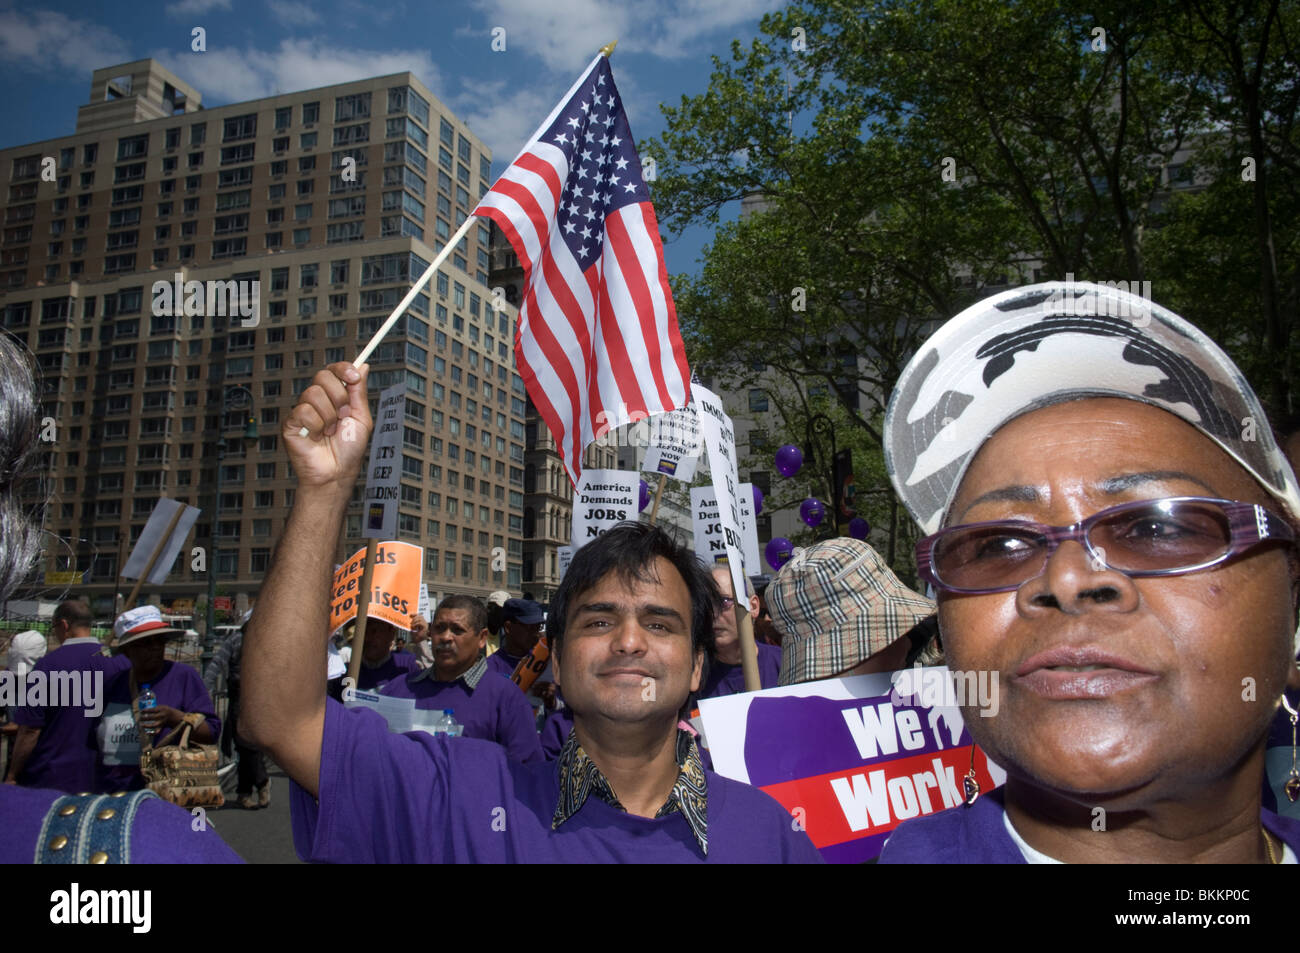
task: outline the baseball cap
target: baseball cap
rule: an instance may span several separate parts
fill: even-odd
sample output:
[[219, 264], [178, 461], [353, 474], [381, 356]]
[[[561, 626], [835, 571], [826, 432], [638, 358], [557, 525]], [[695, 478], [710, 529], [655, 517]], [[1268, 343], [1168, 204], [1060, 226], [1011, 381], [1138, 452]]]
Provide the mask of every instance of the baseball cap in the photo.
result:
[[1207, 335], [1172, 311], [1120, 287], [1068, 281], [1036, 284], [995, 294], [964, 310], [935, 332], [907, 365], [897, 383], [887, 411], [883, 434], [886, 465], [897, 494], [925, 534], [937, 532], [972, 458], [987, 438], [1010, 420], [1035, 409], [1083, 397], [1118, 397], [1152, 404], [1183, 419], [1227, 452], [1279, 501], [1293, 520], [1300, 520], [1300, 484], [1274, 439], [1260, 400], [1235, 364]]
[[168, 625], [163, 621], [159, 608], [155, 606], [141, 606], [123, 612], [114, 622], [114, 640], [112, 647], [114, 653], [132, 642], [158, 635], [167, 635], [170, 639], [183, 635], [183, 630]]
[[494, 604], [502, 608], [511, 597], [509, 591], [498, 590], [491, 593], [487, 598], [486, 602], [489, 604]]
[[10, 642], [8, 654], [8, 668], [20, 676], [24, 676], [34, 668], [36, 662], [47, 653], [48, 644], [46, 636], [37, 630], [25, 630], [14, 635]]
[[832, 677], [860, 663], [907, 633], [913, 626], [936, 611], [935, 602], [905, 587], [875, 550], [860, 540], [844, 537], [823, 541], [796, 551], [765, 591], [774, 624], [783, 634], [780, 686]]
[[539, 624], [545, 620], [545, 616], [540, 605], [534, 601], [522, 599], [508, 599], [504, 605], [504, 619], [526, 625]]

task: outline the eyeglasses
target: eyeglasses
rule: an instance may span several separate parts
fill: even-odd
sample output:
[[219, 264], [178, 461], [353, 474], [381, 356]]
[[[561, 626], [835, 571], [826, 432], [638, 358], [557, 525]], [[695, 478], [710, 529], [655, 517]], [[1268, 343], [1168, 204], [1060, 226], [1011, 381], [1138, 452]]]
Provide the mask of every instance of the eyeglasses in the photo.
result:
[[920, 540], [917, 545], [918, 575], [938, 589], [960, 594], [985, 594], [1012, 591], [1043, 572], [1052, 553], [1066, 540], [1078, 541], [1091, 556], [1093, 570], [1112, 569], [1133, 577], [1180, 575], [1210, 568], [1265, 542], [1295, 542], [1295, 533], [1281, 518], [1257, 504], [1201, 497], [1175, 497], [1129, 503], [1107, 508], [1075, 524], [1059, 528], [1022, 520], [989, 521], [950, 527]]

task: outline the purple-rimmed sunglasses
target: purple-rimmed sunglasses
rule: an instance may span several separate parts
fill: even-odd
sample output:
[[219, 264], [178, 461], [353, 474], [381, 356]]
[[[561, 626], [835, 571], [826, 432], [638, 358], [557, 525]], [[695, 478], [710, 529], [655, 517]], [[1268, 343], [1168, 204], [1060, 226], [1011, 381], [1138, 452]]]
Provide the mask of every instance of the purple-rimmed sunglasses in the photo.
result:
[[1078, 541], [1092, 557], [1094, 570], [1112, 569], [1134, 577], [1166, 576], [1190, 573], [1213, 567], [1266, 542], [1295, 542], [1295, 534], [1287, 522], [1258, 504], [1202, 497], [1176, 497], [1133, 502], [1107, 508], [1071, 526], [1050, 526], [1022, 520], [989, 521], [950, 527], [920, 540], [917, 545], [918, 575], [938, 589], [960, 594], [986, 594], [1013, 591], [1042, 572], [1053, 552], [1066, 540]]

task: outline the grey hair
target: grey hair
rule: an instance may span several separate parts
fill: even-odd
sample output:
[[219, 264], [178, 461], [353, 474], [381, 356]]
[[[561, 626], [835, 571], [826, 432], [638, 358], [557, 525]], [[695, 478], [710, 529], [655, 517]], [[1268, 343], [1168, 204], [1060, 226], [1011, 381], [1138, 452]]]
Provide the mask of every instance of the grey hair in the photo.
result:
[[38, 470], [39, 405], [37, 400], [35, 368], [30, 351], [7, 331], [0, 334], [0, 598], [7, 599], [26, 576], [38, 559], [41, 549], [41, 527], [31, 506], [24, 506], [21, 493], [35, 477]]

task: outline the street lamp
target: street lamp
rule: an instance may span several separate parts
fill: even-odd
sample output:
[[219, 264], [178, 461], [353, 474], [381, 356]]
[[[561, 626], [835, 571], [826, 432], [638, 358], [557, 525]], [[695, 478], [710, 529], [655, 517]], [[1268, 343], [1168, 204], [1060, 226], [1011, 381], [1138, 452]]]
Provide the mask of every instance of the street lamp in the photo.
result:
[[[219, 522], [223, 466], [227, 445], [225, 437], [220, 431], [225, 426], [222, 418], [217, 444], [217, 475], [210, 538], [211, 562], [208, 567], [208, 595], [206, 613], [206, 629], [205, 638], [209, 646], [212, 644], [215, 627], [215, 600], [217, 571], [220, 564], [219, 535]], [[259, 439], [257, 423], [253, 411], [253, 395], [247, 388], [240, 386], [227, 387], [223, 394], [223, 419], [226, 412], [247, 407], [246, 424], [242, 438], [246, 454]], [[242, 402], [231, 399], [242, 394]]]
[[806, 455], [815, 467], [817, 460], [815, 437], [822, 436], [829, 440], [831, 453], [826, 459], [827, 503], [834, 521], [835, 536], [840, 534], [840, 523], [839, 502], [836, 497], [835, 475], [834, 470], [837, 451], [834, 422], [826, 415], [819, 412], [808, 419], [806, 431]]

